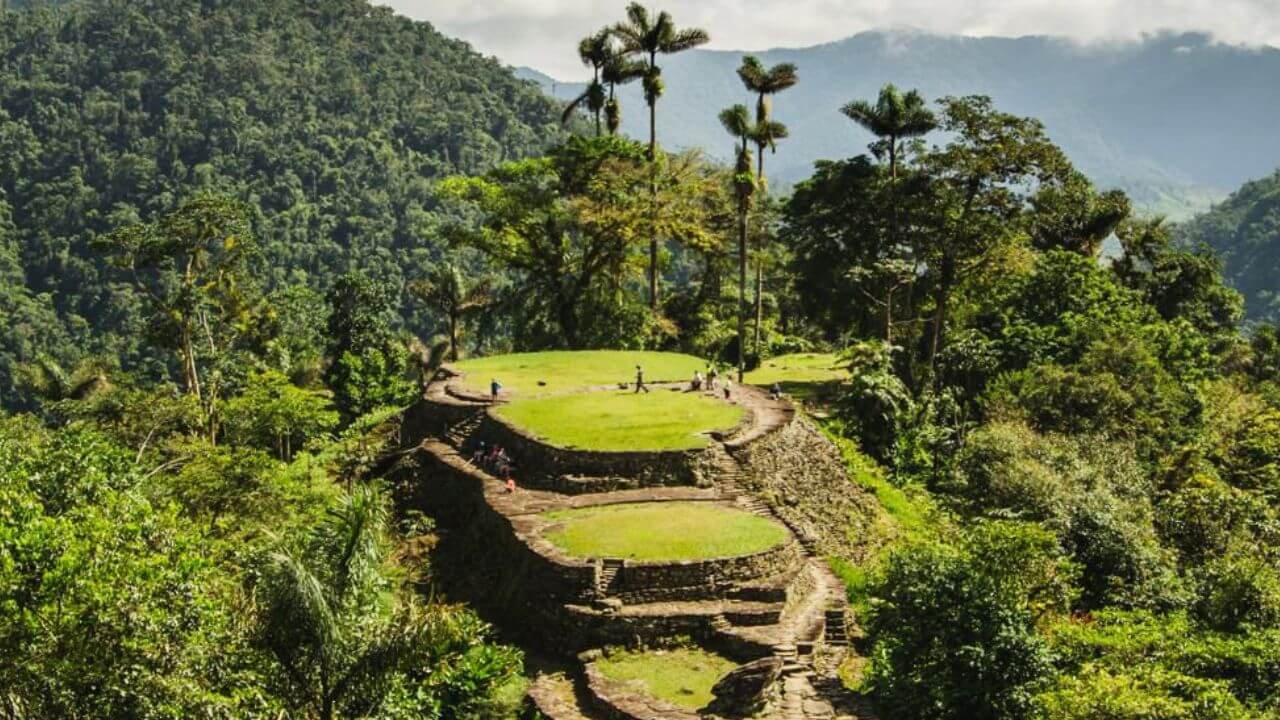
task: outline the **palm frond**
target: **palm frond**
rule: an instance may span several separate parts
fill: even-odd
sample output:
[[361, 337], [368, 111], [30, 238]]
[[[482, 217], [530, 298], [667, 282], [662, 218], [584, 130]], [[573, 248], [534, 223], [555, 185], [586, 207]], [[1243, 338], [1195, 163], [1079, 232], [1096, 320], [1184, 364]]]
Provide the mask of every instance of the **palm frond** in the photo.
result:
[[730, 134], [737, 138], [746, 138], [751, 134], [752, 128], [748, 109], [742, 104], [736, 104], [721, 111], [718, 117], [722, 126]]
[[667, 38], [660, 48], [661, 52], [670, 54], [684, 51], [708, 43], [710, 39], [709, 35], [704, 29], [690, 28], [673, 32], [671, 37]]

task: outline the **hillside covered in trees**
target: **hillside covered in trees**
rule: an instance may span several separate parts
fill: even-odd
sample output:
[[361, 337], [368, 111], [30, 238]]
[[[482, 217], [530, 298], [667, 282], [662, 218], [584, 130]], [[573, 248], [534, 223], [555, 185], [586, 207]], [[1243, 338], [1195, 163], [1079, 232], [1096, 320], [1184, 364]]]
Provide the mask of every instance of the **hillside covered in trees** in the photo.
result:
[[16, 365], [46, 354], [64, 363], [89, 354], [111, 355], [130, 368], [150, 363], [139, 299], [124, 273], [104, 263], [92, 244], [111, 229], [154, 217], [205, 190], [228, 194], [248, 203], [261, 248], [254, 275], [268, 290], [298, 285], [323, 292], [338, 273], [359, 269], [401, 287], [410, 269], [439, 257], [440, 210], [432, 183], [447, 174], [480, 172], [499, 162], [541, 152], [560, 134], [559, 108], [501, 66], [430, 28], [359, 0], [96, 0], [51, 10], [44, 4], [6, 15], [0, 26], [0, 361], [0, 403], [21, 406], [13, 376]]
[[1280, 298], [1277, 294], [1277, 280], [1280, 276], [1280, 171], [1268, 177], [1247, 183], [1223, 202], [1214, 206], [1211, 210], [1178, 227], [1176, 233], [1182, 242], [1190, 246], [1205, 245], [1222, 257], [1226, 279], [1245, 296], [1247, 312], [1251, 318], [1273, 322], [1280, 318]]

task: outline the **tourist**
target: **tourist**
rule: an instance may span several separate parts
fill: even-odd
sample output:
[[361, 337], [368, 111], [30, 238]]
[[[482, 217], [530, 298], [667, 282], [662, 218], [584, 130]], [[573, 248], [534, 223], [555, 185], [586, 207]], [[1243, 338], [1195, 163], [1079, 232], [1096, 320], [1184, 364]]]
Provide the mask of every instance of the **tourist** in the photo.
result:
[[491, 399], [496, 401], [501, 390], [502, 386], [496, 378], [491, 380], [490, 388], [491, 390]]
[[718, 372], [714, 364], [711, 364], [707, 373], [708, 389], [714, 391], [717, 386]]
[[724, 382], [723, 393], [725, 400], [731, 400], [731, 386], [732, 384], [730, 379], [726, 378]]
[[513, 476], [508, 475], [506, 479], [505, 486], [505, 490], [507, 494], [512, 494], [515, 492], [516, 488], [515, 480]]
[[703, 376], [699, 370], [695, 370], [691, 384], [691, 390], [694, 392], [700, 391], [703, 384]]
[[635, 393], [639, 393], [642, 389], [646, 393], [650, 393], [649, 389], [644, 382], [643, 370], [640, 364], [636, 364], [636, 386]]
[[480, 466], [484, 464], [486, 449], [486, 444], [482, 439], [473, 453], [471, 459], [471, 464], [475, 466]]
[[775, 382], [772, 386], [770, 396], [772, 400], [777, 401], [781, 399], [782, 394], [782, 390], [779, 383]]

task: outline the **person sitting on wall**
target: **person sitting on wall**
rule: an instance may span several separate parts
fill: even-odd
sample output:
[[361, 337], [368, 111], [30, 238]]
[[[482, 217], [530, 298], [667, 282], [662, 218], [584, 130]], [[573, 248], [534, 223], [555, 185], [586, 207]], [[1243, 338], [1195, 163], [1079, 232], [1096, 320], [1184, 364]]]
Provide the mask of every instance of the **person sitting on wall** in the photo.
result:
[[782, 395], [782, 391], [781, 387], [779, 383], [775, 382], [772, 386], [770, 396], [772, 400], [777, 401], [781, 399]]
[[486, 448], [486, 444], [482, 439], [471, 456], [471, 464], [475, 466], [482, 466], [485, 460]]
[[691, 391], [696, 392], [701, 390], [703, 383], [703, 377], [700, 371], [695, 370], [691, 384]]
[[509, 474], [506, 479], [505, 490], [507, 494], [513, 494], [516, 489], [516, 485], [514, 477]]

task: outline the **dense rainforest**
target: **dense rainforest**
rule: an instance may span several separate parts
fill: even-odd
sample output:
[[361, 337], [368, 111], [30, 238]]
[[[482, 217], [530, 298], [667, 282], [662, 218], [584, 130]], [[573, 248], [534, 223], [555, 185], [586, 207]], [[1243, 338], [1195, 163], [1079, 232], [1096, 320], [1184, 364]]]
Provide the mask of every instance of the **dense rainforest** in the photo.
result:
[[[560, 134], [559, 108], [498, 64], [421, 24], [357, 0], [209, 0], [122, 0], [71, 4], [55, 11], [38, 2], [32, 10], [6, 14], [0, 29], [0, 276], [4, 279], [0, 311], [0, 402], [12, 408], [28, 403], [14, 383], [15, 364], [46, 354], [65, 364], [86, 353], [110, 355], [131, 369], [153, 361], [144, 341], [139, 297], [124, 275], [101, 262], [92, 244], [111, 229], [153, 217], [202, 191], [216, 191], [246, 201], [262, 248], [256, 274], [271, 290], [297, 286], [323, 292], [343, 271], [360, 270], [400, 288], [413, 270], [439, 258], [440, 210], [432, 184], [448, 174], [481, 172], [498, 162], [541, 152]], [[430, 331], [430, 319], [416, 318], [418, 332]]]
[[[517, 713], [523, 659], [466, 608], [440, 603], [433, 591], [430, 520], [402, 509], [376, 475], [397, 442], [396, 413], [443, 360], [480, 352], [565, 348], [680, 349], [741, 370], [793, 351], [829, 351], [847, 374], [805, 396], [883, 511], [865, 558], [834, 558], [866, 635], [846, 678], [888, 718], [942, 720], [1275, 720], [1280, 697], [1280, 332], [1268, 324], [1243, 332], [1243, 298], [1224, 283], [1220, 258], [1134, 211], [1124, 193], [1094, 186], [1034, 119], [1009, 113], [981, 94], [932, 98], [886, 85], [876, 97], [850, 98], [842, 114], [877, 139], [825, 162], [784, 196], [764, 182], [773, 153], [786, 153], [789, 130], [773, 113], [804, 73], [748, 57], [722, 79], [745, 103], [696, 109], [720, 120], [732, 166], [662, 149], [665, 57], [705, 43], [708, 33], [638, 7], [576, 49], [596, 79], [567, 110], [427, 26], [357, 1], [100, 0], [4, 14], [0, 84], [0, 382], [0, 718], [489, 718]], [[656, 116], [647, 144], [615, 135], [620, 116]], [[645, 88], [643, 104], [614, 93], [631, 81]]]
[[1223, 202], [1214, 206], [1211, 210], [1178, 227], [1176, 233], [1179, 239], [1189, 246], [1205, 245], [1215, 251], [1224, 261], [1224, 273], [1229, 282], [1245, 296], [1248, 314], [1252, 318], [1273, 322], [1280, 318], [1280, 300], [1277, 296], [1276, 279], [1280, 274], [1280, 171], [1269, 177], [1247, 183]]

